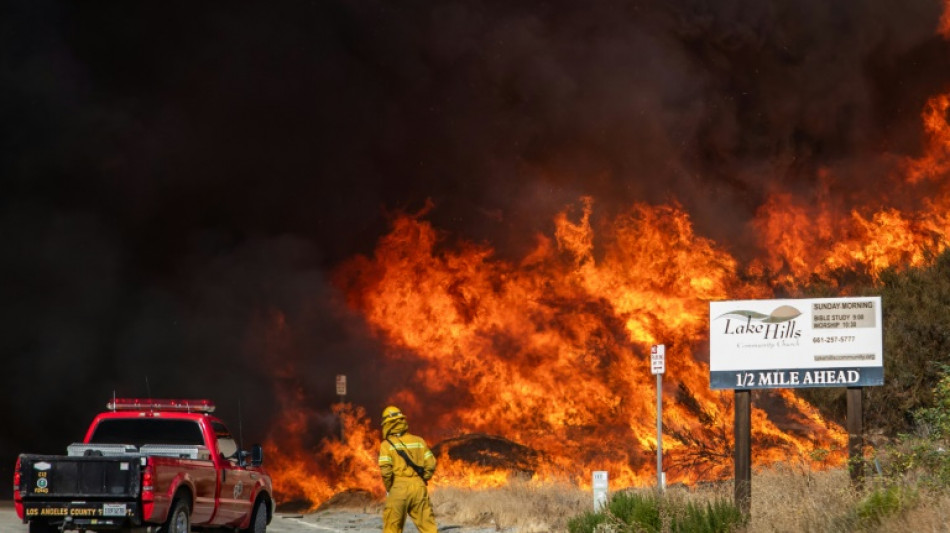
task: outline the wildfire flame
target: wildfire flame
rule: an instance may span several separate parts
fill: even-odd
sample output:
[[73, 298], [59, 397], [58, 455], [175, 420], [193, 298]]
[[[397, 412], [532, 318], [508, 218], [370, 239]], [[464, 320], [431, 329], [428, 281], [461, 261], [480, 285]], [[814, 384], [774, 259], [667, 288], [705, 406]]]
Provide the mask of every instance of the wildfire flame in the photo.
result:
[[[371, 257], [358, 256], [340, 267], [337, 278], [352, 308], [358, 310], [384, 345], [386, 358], [411, 363], [414, 379], [389, 397], [408, 414], [411, 426], [433, 443], [468, 433], [497, 434], [541, 453], [531, 478], [538, 482], [567, 479], [587, 487], [592, 470], [606, 470], [618, 486], [651, 484], [655, 478], [655, 377], [649, 373], [649, 346], [657, 342], [667, 344], [667, 373], [664, 379], [663, 450], [670, 483], [732, 476], [732, 394], [709, 390], [707, 325], [709, 300], [771, 298], [778, 287], [795, 287], [816, 277], [834, 284], [842, 272], [860, 273], [875, 281], [887, 269], [923, 265], [950, 243], [950, 190], [946, 179], [950, 165], [950, 95], [938, 95], [928, 102], [921, 116], [927, 143], [923, 156], [898, 160], [891, 178], [895, 187], [928, 187], [914, 208], [870, 202], [852, 208], [830, 193], [836, 179], [831, 168], [820, 171], [821, 186], [805, 195], [776, 189], [760, 208], [753, 225], [764, 253], [742, 268], [724, 248], [694, 232], [690, 217], [679, 205], [635, 204], [614, 217], [596, 216], [596, 199], [586, 197], [554, 217], [552, 233], [538, 236], [535, 247], [518, 260], [500, 259], [489, 245], [463, 242], [451, 246], [422, 213], [397, 215]], [[285, 418], [276, 422], [270, 442], [272, 469], [281, 499], [319, 503], [336, 492], [356, 486], [381, 495], [376, 464], [378, 421], [353, 404], [336, 406], [346, 438], [306, 444], [307, 412], [294, 391], [285, 391]], [[823, 465], [839, 465], [845, 458], [846, 433], [788, 390], [760, 391], [753, 408], [753, 463], [759, 465], [793, 458], [807, 462], [822, 454]], [[507, 483], [512, 472], [470, 464], [442, 454], [434, 486], [494, 486]], [[947, 13], [939, 30], [950, 37]]]
[[895, 267], [920, 266], [946, 249], [950, 232], [950, 189], [946, 180], [950, 166], [950, 124], [947, 119], [950, 108], [950, 93], [930, 98], [922, 114], [922, 121], [927, 142], [926, 150], [920, 158], [901, 160], [891, 181], [894, 188], [932, 185], [917, 196], [919, 204], [910, 210], [884, 205], [866, 205], [861, 209], [846, 210], [832, 200], [826, 189], [831, 178], [829, 171], [822, 172], [826, 180], [813, 198], [800, 198], [786, 191], [772, 195], [759, 211], [755, 224], [765, 249], [771, 252], [768, 257], [755, 262], [753, 269], [771, 271], [789, 285], [813, 275], [831, 280], [838, 271], [862, 271], [876, 280], [884, 270]]
[[[667, 395], [663, 415], [666, 431], [663, 446], [671, 483], [723, 477], [731, 472], [731, 395], [709, 390], [708, 371], [702, 360], [709, 299], [765, 296], [764, 288], [739, 283], [735, 260], [709, 240], [696, 235], [686, 213], [677, 206], [635, 205], [605, 225], [602, 250], [591, 223], [594, 200], [585, 197], [575, 220], [565, 212], [555, 218], [554, 239], [539, 235], [536, 247], [517, 263], [496, 258], [489, 247], [464, 243], [455, 249], [441, 249], [437, 230], [420, 216], [399, 215], [371, 258], [357, 257], [339, 271], [351, 301], [390, 348], [388, 357], [410, 359], [419, 365], [411, 385], [393, 394], [392, 400], [403, 407], [428, 438], [437, 440], [457, 436], [445, 429], [500, 435], [544, 453], [532, 476], [538, 482], [566, 479], [586, 486], [592, 469], [607, 469], [617, 484], [636, 485], [655, 478], [655, 378], [649, 373], [648, 346], [661, 341], [668, 345]], [[317, 463], [294, 438], [300, 434], [298, 412], [290, 408], [281, 433], [286, 436], [271, 443], [278, 451], [276, 481], [286, 494], [316, 502], [343, 488], [358, 486], [379, 492], [370, 424], [361, 410], [340, 409], [349, 437], [346, 450], [338, 440], [323, 441], [317, 454], [331, 456], [341, 467], [306, 475], [305, 466]], [[780, 423], [758, 407], [753, 415], [756, 462], [762, 463], [804, 456], [818, 446], [841, 451], [846, 438], [839, 427], [823, 422], [814, 409], [785, 391], [770, 393], [770, 402], [786, 413]], [[509, 473], [474, 466], [442, 456], [437, 484], [491, 486], [507, 482]]]

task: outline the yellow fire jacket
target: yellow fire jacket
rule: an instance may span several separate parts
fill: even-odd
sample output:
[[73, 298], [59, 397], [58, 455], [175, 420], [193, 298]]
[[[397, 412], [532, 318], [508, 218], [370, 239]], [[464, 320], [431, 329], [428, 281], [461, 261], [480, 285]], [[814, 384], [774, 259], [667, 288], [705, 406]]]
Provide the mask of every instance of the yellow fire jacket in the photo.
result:
[[392, 444], [386, 440], [382, 440], [378, 461], [383, 482], [388, 493], [397, 478], [419, 478], [418, 474], [406, 462], [395, 449], [403, 450], [415, 464], [423, 468], [423, 480], [428, 481], [433, 476], [437, 463], [436, 458], [422, 438], [408, 433], [400, 435], [390, 435], [389, 440]]

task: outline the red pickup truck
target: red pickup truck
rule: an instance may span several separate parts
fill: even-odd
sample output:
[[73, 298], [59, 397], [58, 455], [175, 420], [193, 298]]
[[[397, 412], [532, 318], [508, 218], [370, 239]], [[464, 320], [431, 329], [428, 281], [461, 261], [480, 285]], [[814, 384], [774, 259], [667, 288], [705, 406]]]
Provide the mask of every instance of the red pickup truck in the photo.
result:
[[151, 532], [187, 533], [192, 526], [240, 529], [249, 533], [263, 533], [274, 515], [271, 477], [262, 469], [263, 451], [259, 444], [248, 451], [243, 451], [222, 421], [212, 416], [215, 407], [209, 400], [160, 400], [118, 399], [107, 404], [109, 411], [99, 414], [92, 422], [83, 441], [69, 446], [67, 455], [20, 454], [14, 473], [14, 503], [17, 514], [29, 527], [30, 533], [44, 533], [67, 530], [100, 531], [137, 529]]

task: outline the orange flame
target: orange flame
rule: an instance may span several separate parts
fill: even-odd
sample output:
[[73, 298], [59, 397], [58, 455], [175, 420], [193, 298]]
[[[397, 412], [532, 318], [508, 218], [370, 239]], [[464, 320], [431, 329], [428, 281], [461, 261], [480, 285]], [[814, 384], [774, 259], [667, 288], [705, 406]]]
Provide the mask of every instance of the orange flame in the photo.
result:
[[352, 488], [362, 488], [378, 496], [382, 496], [383, 488], [378, 474], [377, 459], [377, 433], [369, 431], [364, 409], [346, 404], [338, 404], [333, 407], [333, 414], [341, 419], [345, 439], [324, 439], [315, 450], [310, 450], [301, 440], [307, 434], [306, 411], [297, 407], [284, 410], [281, 418], [275, 422], [275, 427], [281, 428], [272, 434], [265, 444], [269, 452], [268, 466], [281, 503], [302, 502], [307, 508], [326, 500], [334, 494]]
[[910, 183], [917, 183], [926, 179], [938, 179], [943, 177], [950, 166], [950, 127], [948, 127], [948, 110], [950, 110], [950, 95], [938, 95], [928, 101], [922, 114], [922, 119], [924, 130], [927, 136], [927, 148], [925, 154], [922, 158], [908, 161], [906, 181]]
[[932, 257], [946, 248], [950, 231], [950, 192], [945, 179], [950, 170], [950, 124], [948, 118], [950, 95], [939, 95], [929, 100], [922, 114], [922, 121], [927, 138], [926, 149], [922, 157], [906, 159], [899, 164], [899, 174], [894, 177], [892, 187], [910, 189], [916, 186], [920, 188], [919, 194], [913, 195], [919, 203], [913, 210], [884, 205], [847, 209], [832, 200], [827, 190], [833, 178], [827, 170], [822, 173], [822, 185], [813, 197], [797, 197], [789, 192], [780, 192], [772, 195], [760, 209], [754, 223], [767, 257], [753, 261], [753, 271], [770, 273], [775, 284], [795, 285], [799, 281], [814, 276], [833, 282], [837, 272], [852, 271], [868, 275], [873, 280], [878, 280], [881, 273], [887, 269], [924, 265]]
[[[417, 368], [411, 385], [392, 394], [424, 435], [436, 441], [466, 433], [498, 434], [543, 454], [532, 473], [534, 481], [567, 480], [587, 487], [591, 470], [606, 469], [620, 486], [648, 483], [655, 478], [655, 377], [649, 373], [649, 344], [663, 342], [668, 346], [663, 445], [670, 483], [720, 478], [731, 474], [731, 395], [710, 390], [703, 349], [710, 299], [765, 296], [765, 289], [739, 283], [734, 259], [694, 232], [688, 216], [677, 206], [636, 205], [603, 225], [604, 239], [597, 239], [592, 225], [593, 201], [586, 197], [575, 220], [566, 211], [555, 218], [554, 239], [539, 235], [537, 246], [517, 262], [498, 259], [488, 247], [464, 243], [453, 249], [443, 247], [433, 226], [416, 216], [399, 215], [371, 258], [358, 257], [339, 270], [350, 300], [389, 348], [385, 356], [412, 361]], [[754, 416], [755, 459], [758, 464], [805, 456], [818, 446], [841, 451], [846, 438], [839, 427], [824, 422], [815, 410], [785, 390], [762, 394], [788, 414], [780, 421], [757, 407]], [[275, 466], [288, 492], [316, 502], [347, 486], [378, 487], [378, 479], [366, 480], [362, 468], [376, 475], [372, 436], [351, 443], [341, 457], [360, 457], [346, 473], [318, 474], [300, 475], [300, 465], [313, 464], [292, 441], [295, 418], [288, 417], [286, 439], [272, 442], [287, 458]], [[437, 485], [490, 486], [506, 482], [509, 473], [469, 465], [442, 455]], [[321, 454], [340, 449], [324, 441]], [[354, 422], [370, 428], [368, 420]]]

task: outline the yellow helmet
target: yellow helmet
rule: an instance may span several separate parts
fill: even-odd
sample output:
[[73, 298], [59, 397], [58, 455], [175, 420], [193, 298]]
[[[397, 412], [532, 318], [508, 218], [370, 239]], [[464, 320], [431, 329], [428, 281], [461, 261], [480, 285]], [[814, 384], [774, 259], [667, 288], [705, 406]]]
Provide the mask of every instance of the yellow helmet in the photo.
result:
[[383, 410], [382, 417], [382, 423], [384, 423], [388, 420], [395, 419], [404, 419], [405, 417], [399, 408], [391, 405], [387, 407]]

